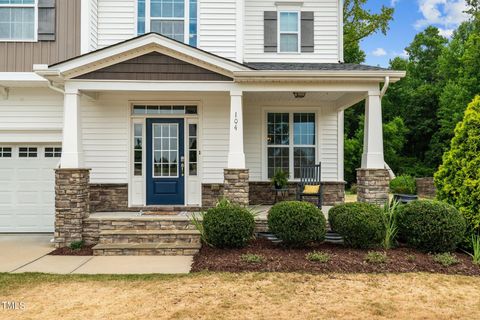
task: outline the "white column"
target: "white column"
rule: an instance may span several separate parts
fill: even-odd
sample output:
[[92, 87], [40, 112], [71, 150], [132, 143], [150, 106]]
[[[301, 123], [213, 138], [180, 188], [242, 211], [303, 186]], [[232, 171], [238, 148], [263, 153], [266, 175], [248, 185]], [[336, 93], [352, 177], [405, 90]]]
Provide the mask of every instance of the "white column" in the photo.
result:
[[230, 94], [231, 98], [230, 109], [230, 127], [229, 144], [228, 163], [227, 167], [230, 169], [245, 169], [245, 157], [244, 153], [243, 130], [243, 121], [242, 98], [242, 91], [231, 91]]
[[62, 150], [62, 154], [60, 164], [60, 168], [83, 168], [83, 151], [81, 137], [81, 119], [80, 96], [77, 89], [70, 89], [66, 88], [64, 96], [64, 118], [63, 127]]
[[383, 137], [382, 116], [380, 92], [378, 91], [373, 91], [368, 93], [368, 96], [366, 100], [365, 111], [365, 118], [364, 141], [362, 160], [362, 169], [384, 169]]

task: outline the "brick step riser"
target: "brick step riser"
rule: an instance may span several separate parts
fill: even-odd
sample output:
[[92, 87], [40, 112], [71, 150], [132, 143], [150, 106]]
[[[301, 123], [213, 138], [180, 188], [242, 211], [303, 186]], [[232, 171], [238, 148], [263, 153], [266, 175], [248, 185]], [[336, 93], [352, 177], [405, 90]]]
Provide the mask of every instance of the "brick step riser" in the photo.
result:
[[193, 243], [197, 244], [201, 242], [200, 235], [184, 235], [178, 234], [180, 235], [101, 235], [99, 241], [101, 244], [124, 243], [158, 243], [181, 244], [189, 244]]
[[96, 256], [140, 256], [163, 255], [179, 255], [177, 256], [186, 255], [194, 255], [200, 251], [197, 249], [99, 249], [95, 250], [94, 248], [93, 253]]

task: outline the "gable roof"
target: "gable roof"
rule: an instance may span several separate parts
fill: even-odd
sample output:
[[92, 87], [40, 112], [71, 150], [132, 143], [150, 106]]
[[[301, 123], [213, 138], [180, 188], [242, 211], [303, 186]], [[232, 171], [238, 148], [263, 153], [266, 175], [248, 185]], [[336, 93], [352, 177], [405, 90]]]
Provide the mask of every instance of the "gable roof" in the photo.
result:
[[61, 75], [67, 79], [72, 78], [128, 60], [153, 52], [157, 52], [186, 62], [225, 76], [232, 77], [234, 71], [248, 71], [253, 69], [245, 65], [234, 61], [188, 45], [176, 40], [169, 38], [157, 33], [151, 32], [128, 40], [60, 62], [50, 65], [46, 68], [35, 70], [40, 73], [44, 72], [51, 75], [55, 73]]

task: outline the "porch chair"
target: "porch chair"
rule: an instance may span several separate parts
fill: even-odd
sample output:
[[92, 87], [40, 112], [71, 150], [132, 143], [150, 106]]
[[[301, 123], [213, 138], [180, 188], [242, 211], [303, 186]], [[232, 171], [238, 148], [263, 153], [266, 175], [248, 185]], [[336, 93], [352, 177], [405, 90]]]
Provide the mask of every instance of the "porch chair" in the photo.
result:
[[317, 207], [322, 208], [322, 203], [323, 187], [321, 181], [321, 163], [316, 165], [306, 166], [300, 168], [300, 181], [297, 187], [297, 201], [304, 201], [304, 197], [317, 197]]

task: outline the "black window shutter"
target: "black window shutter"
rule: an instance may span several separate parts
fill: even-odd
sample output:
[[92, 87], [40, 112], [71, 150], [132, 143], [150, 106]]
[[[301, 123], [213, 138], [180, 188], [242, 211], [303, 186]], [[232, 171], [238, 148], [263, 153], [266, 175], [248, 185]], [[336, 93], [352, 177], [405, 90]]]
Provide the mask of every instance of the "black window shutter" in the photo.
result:
[[301, 52], [314, 52], [314, 12], [301, 12]]
[[264, 52], [277, 52], [277, 11], [265, 11], [264, 14]]
[[55, 41], [56, 37], [56, 9], [55, 0], [38, 0], [38, 41]]

